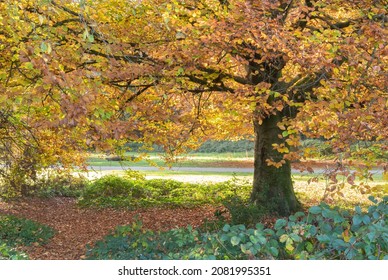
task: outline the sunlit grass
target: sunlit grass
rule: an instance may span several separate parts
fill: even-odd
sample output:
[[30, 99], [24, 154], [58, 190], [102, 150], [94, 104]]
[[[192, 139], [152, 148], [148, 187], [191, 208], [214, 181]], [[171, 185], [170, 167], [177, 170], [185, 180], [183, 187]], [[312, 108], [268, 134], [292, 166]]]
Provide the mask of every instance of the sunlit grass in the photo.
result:
[[145, 155], [132, 152], [128, 152], [123, 155], [124, 161], [110, 161], [106, 159], [110, 157], [103, 154], [92, 154], [88, 157], [87, 164], [91, 166], [161, 166], [188, 167], [201, 166], [217, 162], [235, 162], [248, 161], [253, 162], [253, 153], [191, 153], [177, 157], [174, 162], [166, 162], [162, 154], [152, 153]]
[[[342, 197], [339, 193], [333, 192], [324, 199], [326, 189], [329, 183], [324, 179], [322, 175], [316, 174], [294, 174], [292, 178], [294, 183], [294, 190], [298, 198], [303, 205], [307, 207], [318, 204], [324, 201], [328, 203], [349, 209], [353, 209], [355, 205], [360, 205], [366, 207], [371, 204], [368, 199], [369, 195], [380, 196], [388, 195], [388, 185], [380, 173], [374, 176], [374, 181], [367, 182], [371, 189], [370, 192], [361, 193], [360, 188], [356, 187], [364, 181], [358, 180], [355, 181], [355, 186], [351, 187], [348, 183], [341, 189]], [[166, 179], [171, 179], [184, 182], [199, 183], [216, 183], [231, 180], [237, 180], [247, 184], [252, 184], [252, 173], [233, 173], [201, 172], [173, 171], [166, 169], [155, 171], [137, 171], [148, 179], [153, 179], [157, 178]], [[125, 176], [125, 170], [116, 170], [114, 171], [103, 171], [97, 172], [91, 171], [87, 173], [83, 173], [91, 179], [98, 178], [105, 175], [112, 174], [120, 176]], [[317, 176], [317, 182], [310, 180]], [[373, 191], [379, 186], [379, 192]]]

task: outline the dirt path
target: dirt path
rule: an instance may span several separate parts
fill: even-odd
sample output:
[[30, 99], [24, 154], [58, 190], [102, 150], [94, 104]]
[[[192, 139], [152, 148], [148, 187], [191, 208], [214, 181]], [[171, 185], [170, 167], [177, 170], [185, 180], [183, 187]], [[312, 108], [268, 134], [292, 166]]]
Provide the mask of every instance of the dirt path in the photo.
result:
[[55, 229], [56, 233], [49, 243], [43, 246], [23, 248], [32, 259], [65, 260], [73, 260], [85, 258], [85, 247], [87, 244], [91, 245], [98, 240], [102, 239], [106, 235], [118, 225], [128, 224], [132, 222], [136, 216], [142, 221], [145, 228], [156, 230], [163, 230], [190, 225], [197, 226], [201, 224], [205, 218], [210, 219], [214, 218], [214, 207], [207, 206], [189, 209], [147, 209], [131, 211], [108, 209], [99, 210], [93, 209], [82, 209], [77, 207], [74, 199], [68, 198], [53, 198], [48, 199], [30, 198], [11, 203], [0, 202], [0, 214], [12, 214], [21, 217], [28, 218], [47, 225]]

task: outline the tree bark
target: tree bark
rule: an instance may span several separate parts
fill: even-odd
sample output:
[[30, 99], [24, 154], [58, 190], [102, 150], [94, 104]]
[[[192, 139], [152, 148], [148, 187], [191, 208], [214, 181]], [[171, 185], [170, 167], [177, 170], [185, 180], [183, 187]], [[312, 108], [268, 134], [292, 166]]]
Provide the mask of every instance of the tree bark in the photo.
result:
[[283, 160], [283, 155], [273, 148], [273, 144], [286, 144], [285, 138], [281, 138], [282, 131], [276, 124], [283, 119], [279, 111], [278, 114], [269, 116], [263, 120], [261, 125], [257, 119], [253, 121], [255, 137], [254, 168], [253, 188], [251, 195], [251, 201], [258, 206], [272, 212], [276, 212], [281, 215], [287, 215], [298, 210], [301, 207], [294, 193], [291, 175], [291, 164], [287, 160], [282, 166], [278, 168], [274, 166], [268, 166], [267, 159], [277, 162]]

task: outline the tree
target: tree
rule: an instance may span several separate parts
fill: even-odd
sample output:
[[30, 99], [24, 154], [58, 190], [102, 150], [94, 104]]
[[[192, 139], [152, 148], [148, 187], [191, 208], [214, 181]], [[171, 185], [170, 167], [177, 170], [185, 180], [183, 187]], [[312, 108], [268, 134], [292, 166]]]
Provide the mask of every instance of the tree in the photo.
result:
[[19, 119], [41, 145], [39, 155], [45, 155], [36, 162], [54, 162], [60, 160], [64, 165], [72, 162], [71, 151], [81, 151], [88, 147], [110, 149], [129, 140], [163, 145], [171, 155], [181, 152], [202, 140], [210, 138], [236, 138], [255, 134], [254, 180], [251, 200], [258, 205], [286, 215], [300, 207], [293, 191], [291, 176], [291, 162], [307, 156], [306, 151], [298, 152], [299, 134], [328, 139], [338, 152], [345, 155], [349, 152], [349, 144], [361, 140], [374, 140], [372, 144], [378, 151], [385, 148], [387, 117], [387, 84], [385, 75], [387, 62], [386, 25], [386, 6], [378, 1], [292, 1], [241, 1], [155, 1], [51, 1], [43, 0], [36, 3], [1, 1], [3, 31], [0, 35], [2, 56], [0, 62], [3, 103], [9, 107], [17, 107]]
[[[350, 144], [359, 141], [375, 141], [373, 145], [381, 149], [386, 149], [386, 143], [377, 142], [387, 139], [387, 133], [383, 132], [387, 122], [386, 112], [387, 104], [387, 83], [384, 71], [387, 62], [386, 25], [386, 6], [378, 1], [354, 1], [347, 3], [340, 1], [228, 1], [228, 6], [212, 1], [192, 1], [176, 7], [180, 7], [171, 20], [186, 18], [187, 24], [177, 23], [175, 29], [186, 35], [185, 42], [173, 46], [192, 60], [185, 64], [186, 58], [178, 62], [184, 66], [183, 80], [193, 85], [188, 91], [196, 93], [224, 91], [208, 105], [218, 109], [223, 116], [236, 110], [242, 118], [228, 124], [231, 132], [242, 123], [252, 122], [255, 136], [255, 169], [251, 200], [255, 203], [283, 214], [287, 214], [298, 209], [299, 204], [293, 192], [290, 162], [299, 159], [302, 154], [295, 153], [295, 149], [299, 144], [299, 132], [311, 137], [323, 137], [329, 140], [337, 153], [348, 156]], [[368, 154], [369, 161], [374, 157]]]
[[[171, 86], [158, 87], [162, 78], [160, 74], [167, 67], [165, 62], [151, 56], [165, 40], [166, 28], [158, 28], [160, 17], [154, 12], [150, 15], [152, 6], [134, 4], [129, 6], [124, 2], [117, 3], [102, 1], [87, 4], [83, 1], [1, 1], [0, 33], [1, 49], [0, 67], [1, 107], [1, 149], [5, 152], [1, 160], [4, 167], [1, 175], [16, 192], [26, 193], [26, 185], [40, 169], [56, 164], [66, 168], [82, 165], [86, 148], [110, 151], [120, 148], [128, 141], [141, 142], [149, 146], [156, 143], [175, 153], [182, 148], [180, 138], [186, 139], [192, 129], [181, 124], [191, 122], [192, 108], [188, 104], [180, 102], [181, 94]], [[128, 24], [138, 27], [128, 33]], [[152, 28], [147, 26], [154, 22]], [[146, 37], [144, 28], [148, 29]]]

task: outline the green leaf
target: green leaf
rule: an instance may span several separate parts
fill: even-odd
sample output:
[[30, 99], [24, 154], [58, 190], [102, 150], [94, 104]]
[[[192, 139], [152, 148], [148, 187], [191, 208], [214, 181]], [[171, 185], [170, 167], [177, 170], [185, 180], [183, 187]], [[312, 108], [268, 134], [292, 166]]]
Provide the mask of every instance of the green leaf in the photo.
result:
[[226, 234], [222, 234], [220, 238], [221, 241], [224, 242], [228, 240], [229, 240], [229, 236]]
[[369, 216], [368, 215], [364, 215], [362, 221], [363, 219], [363, 223], [366, 225], [370, 224], [371, 222], [371, 220]]
[[256, 225], [256, 229], [261, 231], [262, 230], [264, 229], [264, 225], [260, 223], [257, 223]]
[[288, 217], [289, 221], [291, 221], [295, 222], [297, 219], [294, 215], [292, 215]]
[[372, 202], [376, 204], [378, 202], [376, 198], [373, 196], [369, 196], [368, 199]]
[[313, 252], [314, 248], [313, 244], [311, 242], [307, 242], [306, 244], [306, 248], [309, 253]]
[[317, 235], [317, 238], [319, 242], [324, 243], [329, 243], [330, 241], [330, 237], [325, 234], [321, 234], [323, 235]]
[[274, 247], [270, 247], [269, 249], [269, 253], [270, 252], [272, 256], [277, 257], [279, 253], [278, 249]]
[[325, 224], [321, 225], [321, 232], [330, 233], [332, 232], [333, 228], [331, 224], [329, 223], [323, 223]]
[[287, 221], [283, 219], [278, 219], [275, 223], [274, 228], [275, 230], [279, 230], [280, 229], [286, 225], [287, 225]]
[[319, 214], [322, 212], [322, 208], [319, 206], [312, 206], [314, 207], [310, 207], [309, 212], [312, 214], [316, 214], [314, 215]]
[[267, 243], [267, 239], [263, 236], [259, 236], [258, 239], [259, 239], [259, 243], [264, 245], [265, 244]]
[[235, 246], [239, 244], [241, 240], [238, 236], [233, 236], [231, 239], [231, 243], [234, 247]]
[[288, 236], [292, 237], [290, 238], [296, 242], [302, 242], [303, 240], [300, 236], [294, 233], [292, 233]]
[[223, 228], [224, 233], [225, 232], [229, 232], [230, 230], [230, 225], [229, 224], [225, 224]]
[[311, 226], [309, 230], [309, 232], [311, 236], [315, 236], [317, 233], [317, 228], [315, 226]]
[[355, 215], [352, 220], [353, 221], [353, 225], [356, 226], [360, 225], [362, 221], [362, 217], [358, 215]]
[[245, 231], [246, 229], [245, 225], [241, 224], [237, 226], [238, 229], [242, 231]]
[[376, 232], [371, 232], [367, 234], [367, 236], [369, 239], [369, 241], [373, 242], [374, 241], [376, 236]]
[[337, 213], [335, 213], [333, 218], [335, 223], [340, 223], [344, 221], [345, 221], [345, 219]]
[[329, 209], [323, 209], [322, 214], [323, 217], [326, 218], [331, 218], [332, 216], [332, 211]]
[[259, 243], [259, 238], [253, 235], [252, 235], [250, 236], [249, 237], [250, 241], [254, 244]]

